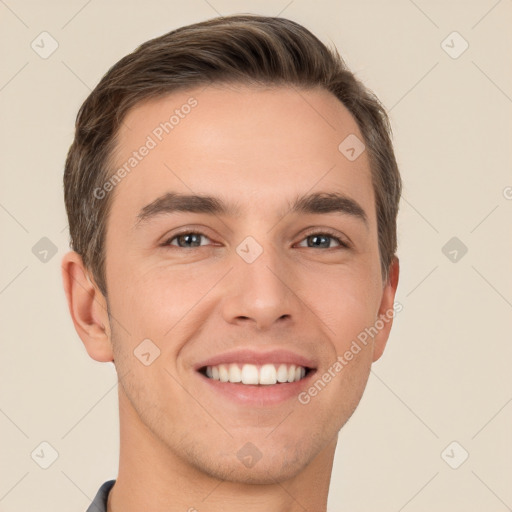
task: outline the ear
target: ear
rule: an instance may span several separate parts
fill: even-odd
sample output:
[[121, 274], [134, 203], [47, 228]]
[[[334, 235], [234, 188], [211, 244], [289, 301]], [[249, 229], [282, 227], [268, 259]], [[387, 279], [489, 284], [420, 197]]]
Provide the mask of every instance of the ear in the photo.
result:
[[[388, 279], [383, 289], [383, 293], [379, 309], [378, 316], [383, 326], [379, 323], [379, 329], [377, 334], [374, 338], [373, 349], [373, 362], [377, 361], [382, 355], [384, 351], [391, 329], [395, 313], [394, 306], [394, 301], [399, 279], [399, 261], [398, 257], [394, 256], [389, 268], [389, 274]], [[397, 307], [396, 311], [400, 311]]]
[[106, 299], [89, 275], [88, 271], [84, 266], [81, 256], [73, 250], [64, 255], [61, 265], [63, 284], [70, 313], [76, 330], [91, 358], [100, 362], [109, 362], [114, 361], [110, 338], [110, 333]]

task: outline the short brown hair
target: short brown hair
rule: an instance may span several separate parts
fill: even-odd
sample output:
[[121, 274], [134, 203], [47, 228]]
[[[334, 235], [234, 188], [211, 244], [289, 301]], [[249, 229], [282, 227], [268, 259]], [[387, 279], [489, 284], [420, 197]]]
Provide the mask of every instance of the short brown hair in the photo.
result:
[[305, 88], [322, 87], [336, 96], [350, 112], [357, 122], [369, 154], [376, 205], [379, 251], [383, 278], [387, 281], [389, 268], [397, 247], [396, 220], [401, 192], [401, 180], [391, 141], [391, 128], [386, 112], [377, 98], [349, 70], [336, 49], [329, 49], [306, 28], [288, 19], [245, 14], [215, 18], [180, 28], [146, 42], [112, 66], [80, 107], [76, 120], [74, 140], [67, 154], [64, 176], [64, 193], [70, 233], [70, 246], [81, 255], [85, 266], [90, 270], [101, 292], [106, 296], [104, 240], [112, 193], [104, 199], [98, 199], [93, 191], [104, 184], [113, 173], [112, 160], [119, 128], [128, 111], [141, 101], [209, 83], [234, 83], [260, 85], [287, 85]]

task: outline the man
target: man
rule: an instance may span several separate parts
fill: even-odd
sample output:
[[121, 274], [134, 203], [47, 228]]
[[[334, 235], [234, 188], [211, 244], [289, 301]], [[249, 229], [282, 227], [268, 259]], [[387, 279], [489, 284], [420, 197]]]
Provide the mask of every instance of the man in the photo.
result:
[[119, 380], [120, 456], [118, 477], [103, 484], [88, 511], [130, 512], [135, 511], [325, 511], [338, 433], [360, 402], [372, 363], [382, 355], [392, 324], [399, 270], [396, 248], [396, 222], [401, 183], [391, 143], [387, 116], [376, 98], [347, 70], [337, 52], [331, 52], [304, 27], [286, 19], [239, 15], [193, 24], [147, 42], [113, 66], [82, 105], [77, 118], [75, 139], [67, 157], [64, 182], [72, 248], [62, 261], [64, 286], [73, 322], [90, 356], [97, 361], [114, 362]]

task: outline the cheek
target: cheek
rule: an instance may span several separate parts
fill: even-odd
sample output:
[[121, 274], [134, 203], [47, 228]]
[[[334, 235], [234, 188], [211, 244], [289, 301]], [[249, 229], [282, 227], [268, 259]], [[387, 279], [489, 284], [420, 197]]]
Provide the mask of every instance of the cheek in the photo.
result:
[[316, 314], [323, 322], [327, 329], [326, 334], [333, 342], [338, 353], [345, 350], [347, 346], [367, 327], [373, 324], [377, 317], [378, 307], [380, 300], [379, 290], [373, 280], [362, 277], [357, 273], [347, 270], [343, 272], [318, 273], [307, 287], [311, 291], [305, 295], [309, 307], [314, 308]]
[[[141, 265], [125, 273], [130, 276], [129, 282], [112, 290], [112, 312], [131, 334], [132, 344], [147, 338], [151, 339], [163, 350], [168, 350], [177, 343], [170, 345], [168, 341], [186, 339], [187, 333], [183, 331], [193, 318], [204, 315], [205, 307], [209, 307], [213, 294], [210, 293], [225, 272], [223, 268], [205, 264], [201, 268], [184, 265], [170, 265], [165, 263], [146, 269]], [[119, 274], [116, 279], [122, 283], [123, 277]]]

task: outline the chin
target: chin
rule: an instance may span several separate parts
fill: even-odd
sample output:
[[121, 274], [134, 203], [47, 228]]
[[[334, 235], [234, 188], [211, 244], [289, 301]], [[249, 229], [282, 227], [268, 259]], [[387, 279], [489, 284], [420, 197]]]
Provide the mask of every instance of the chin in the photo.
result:
[[292, 446], [277, 439], [273, 442], [269, 439], [264, 439], [268, 432], [259, 441], [253, 437], [254, 442], [238, 439], [228, 441], [217, 454], [211, 449], [208, 453], [204, 451], [197, 451], [197, 445], [192, 449], [187, 450], [188, 460], [200, 471], [216, 478], [242, 484], [255, 484], [264, 485], [284, 482], [296, 476], [303, 471], [320, 452], [322, 448], [311, 441], [311, 436], [306, 435], [304, 440], [295, 442]]
[[241, 484], [248, 484], [267, 485], [285, 482], [299, 474], [307, 466], [305, 462], [301, 463], [298, 461], [290, 462], [284, 458], [280, 460], [274, 456], [273, 459], [268, 461], [260, 460], [252, 467], [247, 467], [239, 461], [232, 457], [223, 465], [213, 465], [213, 467], [209, 467], [205, 464], [200, 466], [199, 469], [219, 479]]

